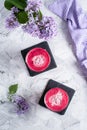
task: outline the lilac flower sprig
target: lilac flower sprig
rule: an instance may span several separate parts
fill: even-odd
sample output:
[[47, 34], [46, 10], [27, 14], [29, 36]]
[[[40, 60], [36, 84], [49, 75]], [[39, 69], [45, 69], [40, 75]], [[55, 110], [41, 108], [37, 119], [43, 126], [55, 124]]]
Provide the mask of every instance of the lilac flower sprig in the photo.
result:
[[[50, 38], [51, 38], [57, 34], [57, 27], [55, 22], [53, 18], [52, 17], [44, 16], [43, 15], [40, 9], [41, 3], [41, 1], [39, 0], [36, 1], [36, 0], [22, 0], [22, 3], [18, 1], [17, 0], [18, 4], [17, 2], [15, 5], [14, 2], [15, 0], [7, 0], [9, 1], [9, 4], [13, 4], [12, 8], [10, 8], [11, 14], [6, 20], [6, 27], [10, 29], [14, 29], [20, 26], [20, 24], [24, 32], [28, 32], [26, 33], [30, 34], [35, 37], [40, 37], [38, 38], [48, 40]], [[23, 2], [24, 1], [25, 4], [26, 2], [26, 6], [24, 7], [22, 6]], [[13, 1], [13, 3], [10, 3], [11, 2]], [[21, 6], [22, 10], [20, 8]], [[6, 5], [5, 7], [7, 7]]]
[[16, 104], [16, 112], [19, 114], [23, 114], [28, 111], [29, 107], [29, 105], [24, 97], [17, 95], [15, 95], [11, 97], [12, 101], [12, 104], [13, 102], [15, 106]]
[[9, 88], [8, 97], [9, 101], [15, 105], [16, 107], [16, 112], [19, 114], [23, 114], [28, 111], [29, 107], [29, 105], [24, 97], [20, 96], [21, 95], [16, 95], [17, 90], [18, 88], [18, 84], [13, 84], [15, 85], [11, 85]]

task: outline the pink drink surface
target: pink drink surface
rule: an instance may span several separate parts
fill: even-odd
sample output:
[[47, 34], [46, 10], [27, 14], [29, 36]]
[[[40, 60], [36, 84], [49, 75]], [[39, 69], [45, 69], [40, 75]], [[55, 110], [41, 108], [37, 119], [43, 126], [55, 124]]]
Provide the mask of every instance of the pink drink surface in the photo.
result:
[[33, 49], [27, 53], [26, 58], [26, 63], [28, 67], [32, 70], [36, 72], [40, 72], [43, 71], [48, 68], [49, 65], [51, 60], [49, 53], [44, 49], [42, 48], [35, 48]]
[[59, 112], [65, 109], [67, 106], [69, 102], [69, 97], [67, 93], [67, 92], [60, 88], [56, 88], [58, 87], [54, 88], [53, 88], [48, 91], [45, 95], [44, 100], [44, 104], [45, 102], [46, 107], [53, 111], [58, 112]]

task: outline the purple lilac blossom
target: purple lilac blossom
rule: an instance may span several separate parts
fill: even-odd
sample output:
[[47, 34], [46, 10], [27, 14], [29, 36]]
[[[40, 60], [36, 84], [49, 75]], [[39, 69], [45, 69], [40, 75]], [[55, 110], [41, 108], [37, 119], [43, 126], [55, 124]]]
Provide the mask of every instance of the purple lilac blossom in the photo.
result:
[[11, 29], [16, 29], [14, 28], [19, 27], [19, 24], [15, 16], [16, 15], [12, 15], [12, 13], [6, 20], [6, 28]]
[[50, 37], [51, 38], [57, 34], [57, 28], [56, 24], [53, 19], [54, 18], [50, 17], [44, 16], [46, 17], [43, 17], [41, 21], [38, 21], [30, 22], [27, 24], [23, 26], [22, 27], [23, 30], [28, 33], [32, 35], [33, 36], [37, 36], [41, 39], [46, 39], [47, 41]]
[[[27, 8], [26, 6], [25, 10], [28, 11], [28, 15], [29, 19], [28, 23], [27, 23], [24, 25], [22, 25], [22, 30], [23, 28], [24, 32], [26, 32], [32, 35], [33, 36], [37, 36], [42, 39], [46, 39], [46, 40], [56, 35], [57, 34], [57, 30], [56, 25], [54, 21], [51, 17], [42, 17], [42, 20], [39, 19], [39, 15], [38, 13], [40, 9], [41, 1], [37, 0], [39, 1], [32, 0], [28, 0], [30, 1], [27, 1]], [[15, 14], [19, 12], [18, 8], [14, 7], [11, 9], [11, 14], [9, 18], [6, 19], [6, 28], [13, 29], [19, 26], [19, 23], [15, 15]]]
[[11, 13], [14, 14], [19, 12], [18, 8], [14, 7], [11, 8]]
[[52, 17], [48, 17], [46, 16], [42, 18], [42, 19], [38, 24], [40, 32], [39, 37], [39, 38], [43, 38], [47, 40], [48, 39], [56, 35], [57, 33], [57, 28], [56, 24], [53, 19]]
[[12, 101], [17, 107], [17, 113], [20, 114], [27, 112], [29, 108], [29, 105], [24, 97], [17, 95], [16, 95], [12, 97]]
[[38, 36], [40, 32], [39, 31], [38, 25], [35, 23], [31, 23], [33, 22], [27, 24], [23, 26], [22, 27], [23, 31], [28, 33], [32, 35], [33, 36]]
[[72, 44], [75, 49], [74, 50], [77, 60], [85, 77], [87, 80], [87, 13], [83, 11], [83, 10], [80, 5], [79, 6], [78, 0], [56, 0], [54, 1], [50, 4], [48, 6], [49, 9], [57, 15], [67, 22], [70, 34], [73, 41]]
[[33, 22], [31, 23], [35, 22], [35, 19], [31, 10], [28, 12], [29, 22], [29, 23]]
[[35, 12], [39, 11], [41, 5], [41, 1], [39, 0], [30, 0], [28, 1], [27, 2], [27, 8], [26, 6], [25, 11], [30, 11], [31, 9], [34, 13]]

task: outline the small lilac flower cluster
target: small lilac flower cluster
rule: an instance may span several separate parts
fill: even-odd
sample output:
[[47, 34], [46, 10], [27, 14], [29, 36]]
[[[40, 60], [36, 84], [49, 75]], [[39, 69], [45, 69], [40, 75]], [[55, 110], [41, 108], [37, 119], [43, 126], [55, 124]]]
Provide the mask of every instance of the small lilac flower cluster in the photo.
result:
[[16, 110], [18, 114], [22, 114], [28, 111], [29, 107], [29, 105], [25, 99], [24, 97], [18, 95], [12, 96], [12, 101], [17, 107], [16, 106], [17, 110]]
[[20, 11], [15, 7], [14, 6], [11, 10], [11, 14], [10, 15], [6, 20], [6, 28], [11, 29], [16, 29], [14, 28], [19, 27], [19, 23], [15, 15], [15, 13], [18, 13]]
[[53, 37], [51, 36], [56, 36], [57, 32], [56, 25], [52, 17], [48, 17], [47, 16], [43, 17], [43, 18], [40, 23], [38, 23], [40, 33], [39, 34], [39, 38], [43, 38], [47, 39]]
[[30, 11], [34, 12], [38, 12], [38, 10], [39, 10], [41, 5], [41, 1], [29, 0], [31, 1], [27, 1], [27, 8], [26, 6], [25, 11], [29, 11], [30, 13]]
[[23, 114], [28, 111], [29, 107], [29, 105], [27, 101], [24, 97], [21, 96], [16, 94], [16, 93], [18, 89], [18, 84], [14, 84], [9, 87], [8, 96], [7, 97], [9, 102], [13, 104], [14, 104], [14, 108], [12, 108], [12, 111], [17, 113], [18, 114]]
[[46, 40], [54, 36], [56, 36], [57, 32], [56, 25], [52, 17], [48, 17], [46, 16], [44, 17], [43, 17], [41, 21], [37, 21], [35, 24], [35, 21], [27, 24], [23, 26], [22, 25], [22, 29], [26, 32], [27, 32], [33, 36], [37, 36], [41, 39], [46, 39]]
[[[25, 9], [25, 13], [26, 11], [28, 15], [28, 21], [26, 23], [22, 24], [21, 24], [23, 31], [28, 33], [35, 37], [37, 36], [41, 39], [46, 39], [47, 41], [50, 37], [51, 38], [57, 34], [57, 29], [56, 24], [52, 17], [44, 16], [42, 14], [40, 10], [41, 2], [42, 1], [28, 0], [27, 3], [27, 5]], [[6, 23], [6, 27], [10, 29], [18, 27], [20, 24], [15, 14], [16, 14], [21, 11], [15, 7], [14, 6], [11, 10], [11, 14], [9, 18], [7, 18]]]
[[19, 24], [17, 20], [16, 21], [16, 17], [10, 15], [10, 17], [6, 19], [6, 28], [11, 29], [16, 29], [14, 28], [19, 27]]

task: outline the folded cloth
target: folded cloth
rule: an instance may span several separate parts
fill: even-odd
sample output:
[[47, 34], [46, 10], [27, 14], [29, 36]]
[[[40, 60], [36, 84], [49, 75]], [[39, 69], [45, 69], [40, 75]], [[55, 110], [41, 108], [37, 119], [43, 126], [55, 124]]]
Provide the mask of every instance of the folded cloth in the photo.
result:
[[53, 2], [52, 0], [50, 4], [48, 4], [48, 8], [57, 15], [67, 22], [70, 34], [73, 42], [72, 44], [75, 49], [73, 50], [75, 50], [75, 54], [77, 58], [79, 64], [83, 73], [84, 73], [84, 74], [87, 79], [87, 16], [86, 12], [83, 11], [79, 4], [77, 0], [54, 0]]

